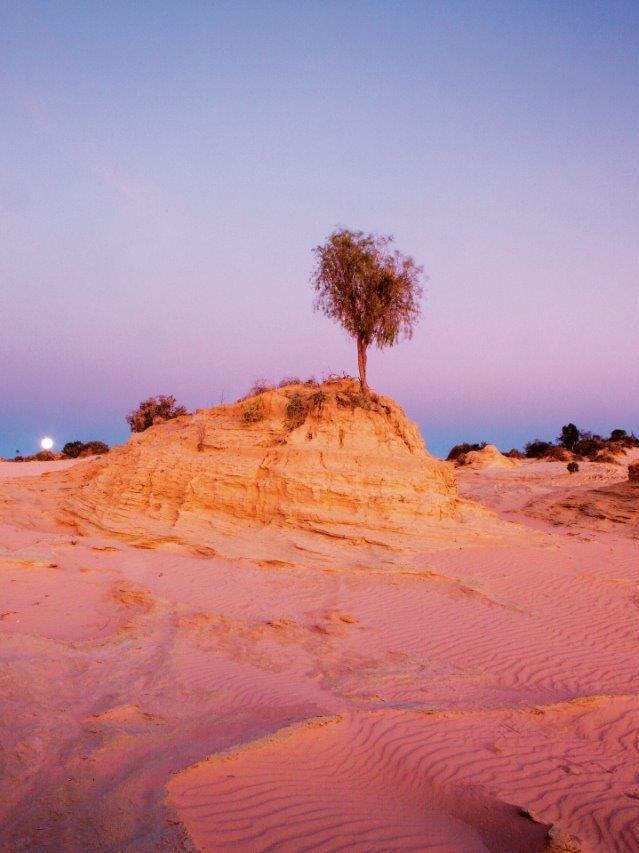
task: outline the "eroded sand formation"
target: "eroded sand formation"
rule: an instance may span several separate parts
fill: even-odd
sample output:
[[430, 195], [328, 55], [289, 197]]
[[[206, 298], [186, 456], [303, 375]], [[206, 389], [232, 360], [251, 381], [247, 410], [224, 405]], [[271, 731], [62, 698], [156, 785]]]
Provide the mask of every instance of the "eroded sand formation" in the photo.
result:
[[488, 444], [480, 450], [470, 451], [460, 456], [456, 461], [458, 466], [466, 466], [474, 468], [514, 468], [519, 464], [519, 460], [508, 457], [501, 453], [495, 445]]
[[411, 849], [457, 851], [635, 851], [639, 846], [639, 701], [638, 646], [639, 544], [628, 521], [609, 521], [599, 529], [532, 515], [534, 502], [618, 487], [627, 475], [619, 466], [586, 463], [572, 476], [562, 463], [523, 462], [515, 468], [458, 468], [459, 496], [449, 466], [432, 459], [397, 407], [375, 411], [324, 400], [326, 424], [311, 412], [299, 424], [286, 424], [291, 388], [264, 398], [264, 420], [237, 423], [249, 401], [154, 428], [104, 460], [0, 466], [0, 642], [3, 690], [0, 699], [0, 849], [5, 850], [215, 850], [229, 844], [243, 850]]

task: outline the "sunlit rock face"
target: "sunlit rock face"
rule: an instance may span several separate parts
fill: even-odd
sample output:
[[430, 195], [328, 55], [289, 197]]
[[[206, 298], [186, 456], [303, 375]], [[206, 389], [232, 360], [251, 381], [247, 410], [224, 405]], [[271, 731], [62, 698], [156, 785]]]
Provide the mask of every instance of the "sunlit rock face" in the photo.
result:
[[272, 526], [291, 526], [337, 532], [362, 530], [412, 532], [421, 521], [454, 518], [459, 507], [454, 476], [448, 466], [428, 454], [418, 429], [392, 399], [374, 395], [369, 399], [361, 397], [358, 384], [347, 379], [316, 386], [292, 385], [160, 424], [132, 437], [124, 447], [114, 449], [106, 458], [88, 464], [82, 473], [84, 482], [64, 508], [76, 518], [111, 531], [132, 534], [142, 531], [192, 538], [195, 530], [225, 531], [243, 521]]

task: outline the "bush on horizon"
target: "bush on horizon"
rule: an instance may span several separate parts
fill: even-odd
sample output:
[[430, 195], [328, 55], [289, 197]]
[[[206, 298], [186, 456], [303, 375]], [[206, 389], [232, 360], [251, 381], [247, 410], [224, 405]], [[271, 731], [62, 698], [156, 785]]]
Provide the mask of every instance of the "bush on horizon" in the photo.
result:
[[525, 458], [538, 459], [547, 456], [555, 446], [551, 442], [543, 441], [537, 438], [532, 441], [527, 443], [524, 448]]
[[483, 450], [486, 446], [488, 442], [483, 442], [479, 443], [464, 443], [458, 444], [452, 447], [446, 459], [448, 461], [455, 461], [462, 455], [469, 452]]
[[151, 397], [141, 402], [136, 410], [129, 413], [126, 418], [132, 432], [139, 433], [156, 424], [187, 414], [187, 409], [183, 406], [176, 405], [176, 398], [172, 395], [160, 395], [156, 397]]

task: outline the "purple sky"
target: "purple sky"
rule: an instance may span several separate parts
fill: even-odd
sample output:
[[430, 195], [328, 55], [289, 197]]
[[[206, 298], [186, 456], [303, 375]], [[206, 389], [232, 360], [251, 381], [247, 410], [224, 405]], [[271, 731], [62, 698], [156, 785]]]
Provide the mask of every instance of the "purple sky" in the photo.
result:
[[192, 408], [235, 399], [255, 379], [356, 370], [355, 347], [339, 328], [312, 311], [311, 250], [336, 225], [395, 235], [398, 247], [416, 258], [428, 272], [423, 318], [412, 341], [369, 357], [372, 387], [401, 401], [437, 454], [460, 440], [489, 440], [507, 448], [535, 437], [553, 437], [568, 420], [601, 433], [617, 426], [639, 430], [639, 3], [309, 2], [36, 3], [18, 0], [1, 4], [0, 38], [0, 455], [35, 452], [39, 438], [121, 441], [128, 435], [124, 415], [147, 395], [170, 392]]

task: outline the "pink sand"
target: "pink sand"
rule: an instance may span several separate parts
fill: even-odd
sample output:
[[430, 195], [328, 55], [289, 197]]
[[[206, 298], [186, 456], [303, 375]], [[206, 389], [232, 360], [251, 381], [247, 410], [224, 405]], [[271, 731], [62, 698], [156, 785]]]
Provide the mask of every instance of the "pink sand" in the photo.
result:
[[537, 515], [531, 522], [526, 504], [540, 497], [624, 479], [624, 468], [587, 465], [576, 480], [558, 463], [527, 463], [513, 470], [461, 472], [461, 490], [522, 524], [510, 539], [479, 538], [476, 545], [424, 547], [403, 569], [349, 568], [349, 555], [322, 570], [303, 566], [261, 566], [239, 559], [193, 555], [185, 549], [137, 548], [114, 539], [81, 536], [61, 523], [47, 499], [50, 464], [0, 463], [0, 646], [2, 673], [0, 751], [0, 848], [4, 850], [216, 850], [227, 844], [243, 850], [425, 849], [450, 851], [544, 849], [551, 826], [557, 850], [628, 851], [639, 850], [639, 542], [623, 524], [557, 526]]

